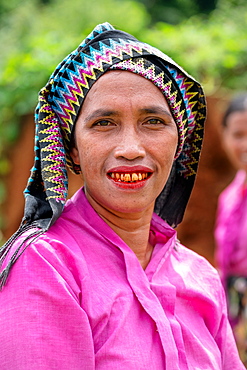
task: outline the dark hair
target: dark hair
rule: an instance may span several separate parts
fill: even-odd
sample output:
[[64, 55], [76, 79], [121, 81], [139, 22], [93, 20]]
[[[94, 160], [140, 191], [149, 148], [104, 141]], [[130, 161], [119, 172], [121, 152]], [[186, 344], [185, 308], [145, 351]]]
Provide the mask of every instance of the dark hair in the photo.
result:
[[235, 112], [242, 112], [247, 111], [247, 93], [245, 92], [246, 93], [242, 93], [234, 97], [232, 101], [230, 103], [223, 117], [222, 123], [223, 127], [226, 127], [227, 125], [227, 120], [230, 114], [234, 113]]

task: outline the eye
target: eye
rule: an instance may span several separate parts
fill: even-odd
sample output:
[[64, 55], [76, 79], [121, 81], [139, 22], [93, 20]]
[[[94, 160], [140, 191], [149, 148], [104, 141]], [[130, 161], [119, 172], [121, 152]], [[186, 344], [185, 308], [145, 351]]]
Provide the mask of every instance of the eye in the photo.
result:
[[107, 127], [113, 124], [111, 123], [113, 122], [111, 122], [107, 120], [99, 120], [101, 121], [97, 121], [96, 124], [95, 122], [93, 126], [103, 127]]
[[149, 119], [147, 122], [148, 124], [153, 125], [163, 124], [163, 120], [162, 122], [161, 120], [156, 118], [151, 118], [153, 119]]
[[163, 128], [166, 124], [166, 123], [163, 119], [157, 118], [147, 118], [143, 123], [144, 126], [151, 129], [158, 129]]

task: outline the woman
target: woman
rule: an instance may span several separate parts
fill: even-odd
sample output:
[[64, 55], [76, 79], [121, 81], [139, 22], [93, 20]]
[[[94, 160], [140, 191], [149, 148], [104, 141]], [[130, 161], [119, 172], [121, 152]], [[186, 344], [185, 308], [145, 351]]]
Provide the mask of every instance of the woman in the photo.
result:
[[219, 198], [215, 236], [217, 245], [216, 254], [216, 263], [219, 269], [222, 281], [225, 288], [228, 300], [229, 318], [233, 328], [240, 347], [246, 349], [246, 337], [247, 339], [246, 326], [247, 270], [247, 93], [242, 93], [234, 98], [230, 103], [223, 118], [223, 145], [228, 156], [237, 171], [234, 179], [221, 194]]
[[[2, 369], [118, 369], [242, 369], [228, 322], [224, 297], [217, 273], [205, 260], [181, 245], [176, 238], [174, 227], [181, 221], [193, 184], [197, 168], [205, 117], [205, 100], [201, 86], [169, 58], [156, 49], [105, 23], [96, 27], [84, 42], [60, 64], [40, 94], [36, 117], [36, 161], [26, 191], [26, 203], [24, 219], [20, 229], [3, 249], [2, 285], [0, 311], [5, 320], [1, 323], [2, 347], [0, 355]], [[84, 186], [64, 205], [67, 193], [67, 178], [65, 159], [69, 168], [83, 176]]]

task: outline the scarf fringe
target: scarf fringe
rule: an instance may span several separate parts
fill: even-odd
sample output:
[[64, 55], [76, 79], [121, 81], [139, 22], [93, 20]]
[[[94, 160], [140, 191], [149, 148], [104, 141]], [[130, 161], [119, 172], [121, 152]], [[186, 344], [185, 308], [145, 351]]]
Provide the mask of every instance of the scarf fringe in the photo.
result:
[[[15, 263], [32, 242], [34, 242], [39, 236], [46, 231], [42, 229], [34, 222], [29, 225], [21, 225], [20, 227], [11, 237], [0, 249], [0, 270], [3, 263], [9, 254], [13, 246], [16, 241], [23, 233], [27, 231], [35, 228], [39, 228], [39, 230], [35, 230], [22, 241], [11, 257], [8, 263], [5, 268], [1, 271], [0, 276], [0, 291], [5, 285], [11, 269]], [[22, 247], [26, 244], [24, 248]]]

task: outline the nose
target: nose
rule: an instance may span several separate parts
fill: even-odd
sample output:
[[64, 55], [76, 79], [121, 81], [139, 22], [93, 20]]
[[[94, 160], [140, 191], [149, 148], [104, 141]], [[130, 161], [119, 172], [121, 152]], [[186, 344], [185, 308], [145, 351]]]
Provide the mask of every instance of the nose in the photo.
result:
[[144, 146], [142, 142], [140, 134], [136, 132], [135, 128], [132, 127], [121, 131], [123, 132], [116, 138], [117, 143], [116, 145], [114, 154], [115, 158], [124, 158], [128, 160], [133, 160], [139, 158], [144, 158], [146, 153]]

